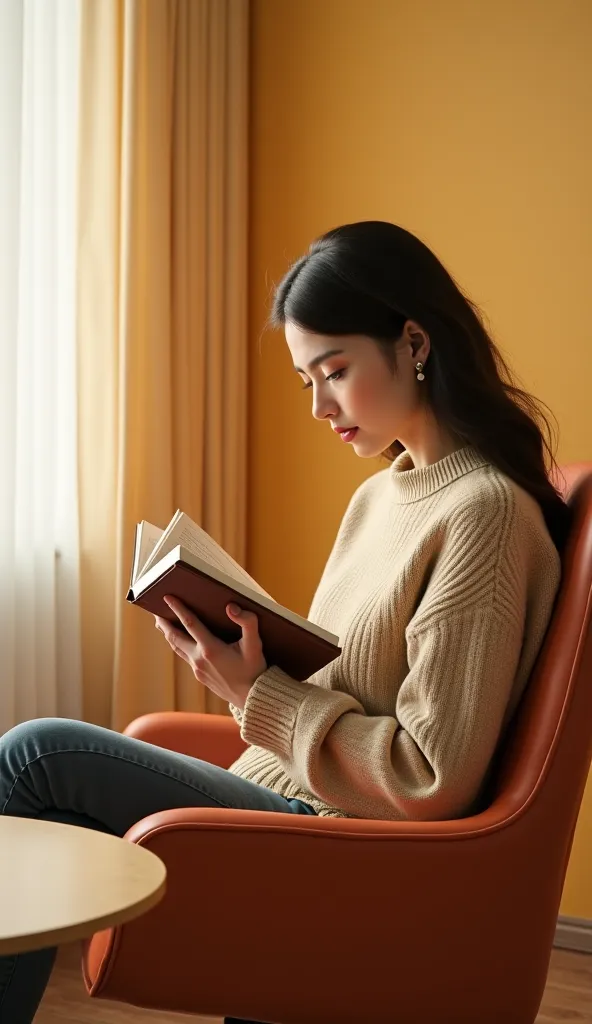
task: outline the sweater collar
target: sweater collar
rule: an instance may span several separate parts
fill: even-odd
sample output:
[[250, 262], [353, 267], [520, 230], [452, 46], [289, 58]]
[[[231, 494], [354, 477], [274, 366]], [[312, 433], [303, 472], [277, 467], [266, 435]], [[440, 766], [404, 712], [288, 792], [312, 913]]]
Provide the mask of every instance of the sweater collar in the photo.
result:
[[411, 457], [407, 451], [403, 451], [393, 462], [390, 472], [397, 499], [402, 504], [414, 502], [427, 497], [465, 475], [487, 464], [487, 460], [482, 457], [473, 446], [465, 446], [435, 463], [419, 469], [415, 469]]

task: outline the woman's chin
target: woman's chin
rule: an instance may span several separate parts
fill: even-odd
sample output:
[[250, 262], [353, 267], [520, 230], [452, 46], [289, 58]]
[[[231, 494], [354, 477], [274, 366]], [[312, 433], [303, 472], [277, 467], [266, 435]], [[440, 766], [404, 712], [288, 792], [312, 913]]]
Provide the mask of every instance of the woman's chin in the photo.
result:
[[368, 459], [376, 457], [382, 454], [383, 448], [374, 440], [363, 435], [360, 438], [359, 433], [350, 444], [356, 455], [361, 458]]

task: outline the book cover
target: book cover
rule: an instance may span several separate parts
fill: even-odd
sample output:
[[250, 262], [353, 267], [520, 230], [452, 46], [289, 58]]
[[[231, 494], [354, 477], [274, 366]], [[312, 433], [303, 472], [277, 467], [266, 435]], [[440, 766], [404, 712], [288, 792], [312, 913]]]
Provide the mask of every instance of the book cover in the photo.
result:
[[221, 640], [229, 643], [240, 639], [241, 631], [226, 615], [226, 606], [232, 602], [257, 615], [265, 659], [268, 665], [276, 665], [297, 680], [303, 680], [339, 656], [341, 650], [338, 637], [279, 605], [269, 596], [254, 591], [242, 581], [234, 579], [178, 545], [144, 575], [129, 587], [127, 601], [179, 625], [172, 611], [164, 601], [165, 594], [175, 596], [191, 609], [209, 630]]

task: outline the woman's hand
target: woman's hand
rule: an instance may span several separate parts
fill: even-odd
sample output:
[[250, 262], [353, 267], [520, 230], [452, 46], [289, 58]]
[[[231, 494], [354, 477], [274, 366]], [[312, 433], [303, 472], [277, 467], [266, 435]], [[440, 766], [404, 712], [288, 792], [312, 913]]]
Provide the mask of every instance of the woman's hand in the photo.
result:
[[258, 619], [254, 613], [243, 611], [235, 605], [229, 604], [226, 609], [229, 618], [242, 628], [242, 639], [230, 645], [216, 638], [189, 608], [174, 597], [167, 596], [163, 599], [175, 614], [189, 634], [189, 637], [167, 620], [155, 615], [155, 627], [161, 630], [174, 652], [189, 664], [197, 680], [223, 699], [242, 709], [245, 704], [248, 693], [254, 682], [267, 668], [258, 629]]

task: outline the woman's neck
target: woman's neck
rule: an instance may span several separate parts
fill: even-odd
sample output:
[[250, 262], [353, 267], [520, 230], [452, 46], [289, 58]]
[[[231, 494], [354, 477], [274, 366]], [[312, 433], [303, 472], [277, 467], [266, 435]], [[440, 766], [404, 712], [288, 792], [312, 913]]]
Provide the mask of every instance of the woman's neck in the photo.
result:
[[408, 438], [398, 438], [411, 458], [414, 468], [421, 469], [438, 462], [447, 456], [465, 446], [467, 442], [455, 437], [439, 425], [431, 412], [426, 411], [415, 431], [410, 431]]

